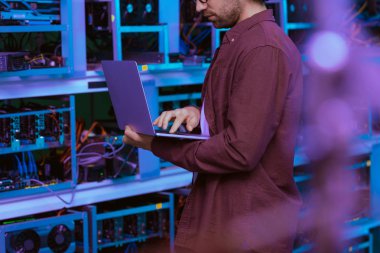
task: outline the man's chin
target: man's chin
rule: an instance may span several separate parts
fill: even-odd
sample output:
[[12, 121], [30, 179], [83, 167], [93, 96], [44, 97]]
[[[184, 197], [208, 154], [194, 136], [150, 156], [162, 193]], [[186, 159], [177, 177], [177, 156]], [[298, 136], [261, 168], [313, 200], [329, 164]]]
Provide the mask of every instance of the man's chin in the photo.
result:
[[222, 26], [224, 25], [217, 21], [211, 21], [214, 27], [218, 29], [222, 28], [226, 28]]
[[222, 28], [215, 22], [212, 22], [214, 27], [217, 29], [218, 29]]
[[214, 27], [218, 29], [227, 28], [231, 28], [232, 26], [233, 25], [227, 24], [225, 23], [227, 22], [221, 22], [217, 20], [210, 20], [211, 24], [212, 23]]

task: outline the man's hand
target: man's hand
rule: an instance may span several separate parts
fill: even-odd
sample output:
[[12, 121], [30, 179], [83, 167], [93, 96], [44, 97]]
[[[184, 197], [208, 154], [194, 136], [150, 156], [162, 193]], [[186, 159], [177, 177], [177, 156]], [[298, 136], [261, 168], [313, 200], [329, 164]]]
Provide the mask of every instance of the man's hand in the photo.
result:
[[190, 132], [196, 127], [198, 126], [200, 119], [200, 110], [197, 108], [192, 106], [188, 106], [183, 108], [169, 111], [165, 111], [152, 123], [155, 125], [164, 129], [167, 129], [169, 121], [175, 120], [169, 132], [172, 133], [176, 132], [182, 123], [186, 123], [186, 129]]
[[128, 126], [126, 126], [123, 138], [123, 142], [139, 148], [142, 148], [147, 150], [151, 150], [151, 144], [154, 137], [152, 136], [140, 134], [136, 132]]

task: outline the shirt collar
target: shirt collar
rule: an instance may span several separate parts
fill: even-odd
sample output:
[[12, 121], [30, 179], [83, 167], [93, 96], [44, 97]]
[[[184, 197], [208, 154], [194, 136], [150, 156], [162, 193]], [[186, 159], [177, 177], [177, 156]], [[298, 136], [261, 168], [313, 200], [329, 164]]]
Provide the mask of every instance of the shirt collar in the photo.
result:
[[268, 9], [260, 12], [238, 23], [234, 26], [228, 31], [226, 33], [223, 39], [223, 43], [228, 43], [231, 41], [233, 42], [239, 35], [248, 30], [257, 24], [264, 21], [271, 21], [275, 22], [275, 20], [273, 16], [273, 11], [272, 9]]

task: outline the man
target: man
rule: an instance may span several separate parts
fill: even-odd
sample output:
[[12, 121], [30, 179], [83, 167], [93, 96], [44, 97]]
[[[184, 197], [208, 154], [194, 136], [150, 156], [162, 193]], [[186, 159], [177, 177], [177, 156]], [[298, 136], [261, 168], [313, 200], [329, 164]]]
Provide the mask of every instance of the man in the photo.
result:
[[203, 106], [201, 110], [191, 106], [164, 113], [153, 123], [166, 129], [169, 121], [175, 120], [169, 132], [174, 132], [183, 122], [189, 131], [200, 126], [203, 133], [212, 136], [207, 141], [190, 141], [151, 137], [137, 134], [130, 127], [126, 126], [124, 142], [150, 150], [158, 156], [188, 170], [198, 174], [182, 215], [176, 238], [176, 246], [179, 252], [222, 253], [254, 252], [273, 253], [291, 252], [297, 224], [297, 219], [300, 202], [299, 194], [293, 179], [293, 160], [302, 96], [302, 79], [300, 54], [292, 42], [276, 24], [271, 10], [266, 10], [265, 4], [260, 0], [197, 0], [197, 11], [201, 11], [217, 28], [232, 27], [225, 35], [222, 43], [215, 56], [206, 76], [202, 93]]

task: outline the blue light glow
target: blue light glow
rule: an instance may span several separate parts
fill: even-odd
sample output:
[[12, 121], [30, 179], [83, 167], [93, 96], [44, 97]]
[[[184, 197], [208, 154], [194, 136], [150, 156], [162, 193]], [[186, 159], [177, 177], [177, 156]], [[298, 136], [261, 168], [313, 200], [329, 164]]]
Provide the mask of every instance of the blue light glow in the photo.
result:
[[151, 13], [153, 9], [152, 4], [148, 3], [150, 4], [147, 4], [145, 8], [147, 13]]
[[128, 13], [132, 13], [134, 10], [133, 3], [132, 5], [131, 3], [127, 5], [127, 11]]

